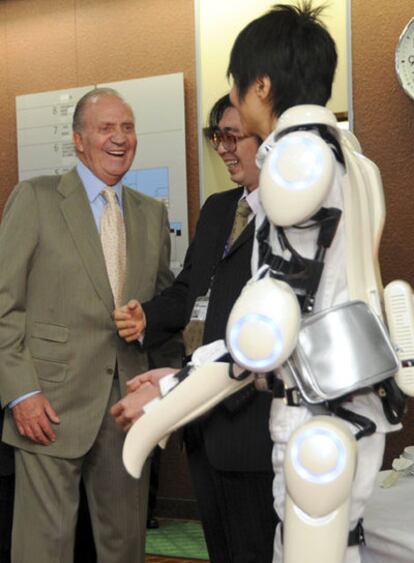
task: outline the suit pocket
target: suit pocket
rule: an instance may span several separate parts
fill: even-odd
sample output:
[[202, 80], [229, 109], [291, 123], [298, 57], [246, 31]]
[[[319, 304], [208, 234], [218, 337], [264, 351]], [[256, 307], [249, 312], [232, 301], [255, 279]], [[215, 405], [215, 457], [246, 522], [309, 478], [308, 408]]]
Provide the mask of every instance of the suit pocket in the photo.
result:
[[65, 326], [39, 322], [35, 322], [29, 330], [29, 336], [28, 345], [33, 358], [38, 359], [55, 362], [67, 362], [69, 353], [69, 329]]
[[68, 369], [67, 364], [61, 363], [59, 362], [43, 360], [34, 358], [33, 363], [38, 376], [39, 380], [44, 381], [56, 382], [57, 383], [65, 380]]
[[37, 338], [46, 340], [54, 342], [59, 342], [63, 343], [68, 341], [69, 333], [69, 329], [65, 326], [53, 324], [38, 322], [34, 322], [32, 327], [31, 334], [32, 338]]

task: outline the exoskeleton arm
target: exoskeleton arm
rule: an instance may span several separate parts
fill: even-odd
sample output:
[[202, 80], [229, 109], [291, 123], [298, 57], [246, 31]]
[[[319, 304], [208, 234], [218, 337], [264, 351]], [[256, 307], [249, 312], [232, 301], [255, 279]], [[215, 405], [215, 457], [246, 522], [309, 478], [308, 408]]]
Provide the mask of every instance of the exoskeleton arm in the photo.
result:
[[135, 478], [139, 478], [144, 464], [148, 456], [156, 445], [175, 430], [205, 413], [228, 396], [238, 391], [253, 380], [253, 374], [242, 380], [237, 380], [229, 377], [230, 363], [213, 362], [206, 364], [191, 371], [187, 378], [175, 387], [140, 418], [136, 421], [129, 431], [126, 437], [123, 450], [123, 462], [128, 472]]
[[[227, 326], [227, 338], [229, 350], [237, 365], [232, 366], [232, 371], [268, 372], [280, 366], [292, 352], [295, 346], [300, 325], [300, 312], [295, 294], [287, 284], [270, 278], [266, 278], [248, 284], [233, 307]], [[155, 445], [175, 430], [205, 413], [224, 399], [253, 381], [254, 376], [250, 374], [242, 380], [233, 379], [229, 373], [230, 363], [211, 362], [193, 369], [186, 378], [134, 423], [126, 437], [123, 453], [124, 466], [132, 476], [139, 477], [145, 460]]]

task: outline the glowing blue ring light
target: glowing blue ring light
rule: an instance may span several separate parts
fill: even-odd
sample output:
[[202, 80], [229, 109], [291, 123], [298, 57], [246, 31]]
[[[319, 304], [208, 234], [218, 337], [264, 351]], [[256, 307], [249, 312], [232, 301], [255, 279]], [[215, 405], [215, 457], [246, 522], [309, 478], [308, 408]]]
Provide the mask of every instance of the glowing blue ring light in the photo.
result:
[[305, 222], [319, 210], [327, 196], [333, 184], [335, 171], [335, 159], [331, 149], [325, 141], [314, 133], [307, 131], [297, 131], [287, 134], [275, 142], [265, 159], [262, 168], [260, 178], [260, 197], [263, 208], [270, 222], [276, 226], [287, 227]]
[[[347, 460], [347, 451], [343, 442], [334, 432], [327, 429], [319, 428], [311, 428], [298, 436], [291, 448], [291, 460], [294, 468], [301, 478], [309, 482], [317, 484], [326, 484], [334, 481], [343, 473]], [[313, 472], [301, 463], [300, 452], [302, 446], [306, 440], [319, 436], [327, 439], [335, 446], [337, 453], [336, 465], [329, 470], [322, 473]]]
[[[303, 191], [311, 188], [323, 175], [325, 164], [325, 152], [323, 152], [319, 143], [315, 142], [316, 137], [312, 138], [306, 137], [302, 135], [298, 136], [288, 136], [284, 137], [276, 143], [274, 150], [270, 154], [269, 161], [270, 173], [275, 183], [289, 191]], [[294, 150], [296, 154], [301, 153], [300, 164], [300, 170], [296, 169], [290, 180], [283, 170], [283, 165], [287, 154]]]
[[[255, 370], [261, 370], [272, 369], [283, 351], [283, 336], [278, 326], [271, 318], [265, 315], [256, 313], [251, 313], [245, 315], [237, 320], [231, 328], [228, 338], [228, 343], [233, 359], [238, 363], [248, 369]], [[239, 338], [242, 330], [245, 326], [254, 323], [263, 323], [269, 328], [273, 337], [274, 344], [270, 353], [264, 357], [254, 358], [250, 357], [245, 353], [240, 345]]]

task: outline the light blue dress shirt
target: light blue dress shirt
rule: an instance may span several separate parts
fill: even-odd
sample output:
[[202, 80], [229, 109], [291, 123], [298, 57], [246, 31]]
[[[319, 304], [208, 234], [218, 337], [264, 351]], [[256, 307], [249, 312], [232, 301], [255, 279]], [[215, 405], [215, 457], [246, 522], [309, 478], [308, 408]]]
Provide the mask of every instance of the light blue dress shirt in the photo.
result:
[[[94, 175], [89, 168], [86, 167], [80, 160], [77, 165], [77, 171], [84, 186], [91, 208], [98, 231], [100, 231], [100, 223], [103, 210], [107, 202], [101, 192], [106, 187], [105, 183]], [[122, 193], [122, 181], [119, 181], [118, 183], [112, 186], [116, 193], [118, 202], [122, 211], [123, 210]]]
[[[105, 183], [94, 175], [89, 168], [79, 161], [76, 168], [78, 174], [84, 187], [89, 201], [98, 232], [100, 232], [100, 223], [103, 210], [107, 202], [101, 192], [106, 187]], [[26, 394], [24, 394], [8, 404], [9, 408], [12, 408], [23, 400], [41, 392], [40, 390], [35, 390]], [[121, 210], [123, 213], [122, 198], [122, 180], [112, 186], [115, 191]]]

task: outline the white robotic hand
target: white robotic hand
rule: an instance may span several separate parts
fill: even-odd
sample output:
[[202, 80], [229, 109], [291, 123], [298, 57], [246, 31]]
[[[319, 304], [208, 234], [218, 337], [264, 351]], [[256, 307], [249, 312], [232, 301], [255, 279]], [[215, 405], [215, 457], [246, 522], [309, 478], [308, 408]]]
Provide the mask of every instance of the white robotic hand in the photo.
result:
[[349, 526], [349, 513], [351, 490], [356, 464], [357, 444], [350, 430], [341, 419], [325, 416], [317, 416], [298, 428], [289, 439], [287, 446], [285, 460], [286, 500], [283, 533], [284, 563], [342, 563], [347, 545]]

